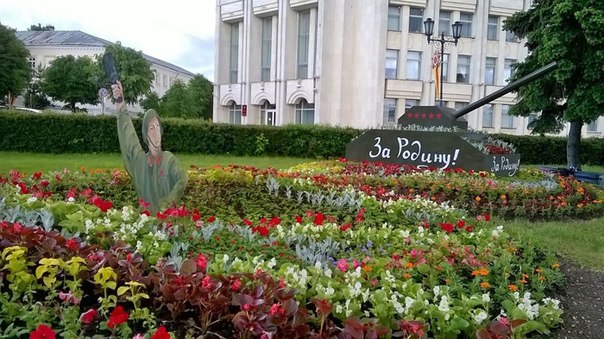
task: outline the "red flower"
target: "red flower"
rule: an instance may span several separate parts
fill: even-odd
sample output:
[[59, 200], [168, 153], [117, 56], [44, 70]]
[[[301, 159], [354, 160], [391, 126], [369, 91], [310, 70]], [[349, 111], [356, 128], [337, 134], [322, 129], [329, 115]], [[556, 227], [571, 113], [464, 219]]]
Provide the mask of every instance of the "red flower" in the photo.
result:
[[75, 239], [74, 238], [70, 238], [66, 243], [65, 247], [70, 250], [75, 251], [76, 251], [79, 249], [79, 245]]
[[343, 230], [343, 232], [351, 228], [351, 224], [349, 223], [344, 225], [343, 224], [340, 228], [342, 232]]
[[240, 279], [236, 279], [231, 285], [231, 289], [234, 291], [238, 291], [241, 287], [242, 283]]
[[356, 222], [362, 222], [364, 220], [364, 216], [365, 208], [361, 208], [358, 212], [356, 218], [355, 217]]
[[450, 223], [445, 223], [439, 222], [440, 226], [446, 233], [450, 233], [453, 232], [454, 228], [454, 226]]
[[301, 216], [295, 216], [295, 219], [297, 223], [301, 224], [303, 220]]
[[160, 220], [164, 220], [166, 219], [168, 215], [166, 214], [160, 213], [162, 212], [157, 212], [156, 217]]
[[117, 306], [112, 312], [110, 316], [108, 323], [107, 321], [107, 326], [112, 329], [117, 325], [127, 322], [128, 318], [128, 314], [124, 309], [122, 306]]
[[193, 211], [191, 218], [193, 222], [194, 221], [195, 222], [199, 220], [201, 216], [200, 215], [199, 211], [195, 208]]
[[32, 177], [33, 180], [37, 180], [40, 179], [41, 175], [42, 177], [42, 172], [37, 172], [33, 174]]
[[324, 220], [325, 218], [323, 214], [319, 212], [315, 217], [314, 222], [314, 224], [318, 226], [323, 225]]
[[198, 268], [202, 271], [206, 269], [207, 265], [207, 257], [204, 256], [204, 254], [200, 253], [195, 261]]
[[156, 332], [152, 335], [150, 339], [169, 339], [171, 338], [169, 334], [164, 326], [160, 326]]
[[281, 223], [281, 219], [278, 217], [273, 217], [270, 222], [269, 225], [271, 227], [275, 227]]
[[245, 218], [244, 220], [243, 218], [243, 223], [248, 226], [252, 226], [253, 224], [249, 219]]
[[269, 233], [269, 231], [267, 227], [261, 226], [257, 226], [259, 227], [255, 227], [251, 230], [255, 233], [256, 233], [260, 234], [263, 237], [267, 236]]
[[54, 339], [57, 337], [52, 329], [52, 328], [44, 324], [40, 324], [35, 331], [31, 332], [30, 335], [29, 339]]
[[206, 275], [202, 280], [202, 287], [205, 289], [209, 289], [211, 286], [211, 277], [208, 275]]
[[278, 303], [275, 303], [271, 306], [269, 314], [273, 316], [278, 315], [282, 315], [282, 316], [286, 314], [286, 310], [283, 307], [283, 306]]
[[81, 315], [80, 317], [80, 321], [84, 324], [86, 325], [90, 324], [94, 322], [98, 314], [98, 311], [95, 309], [91, 309]]
[[40, 182], [40, 183], [42, 187], [47, 188], [45, 187], [49, 186], [49, 181], [45, 179]]
[[216, 218], [214, 217], [216, 216], [211, 216], [208, 218], [208, 222], [210, 223], [214, 222]]
[[146, 202], [144, 199], [140, 198], [139, 198], [138, 202], [140, 207], [145, 208], [143, 209], [148, 209], [150, 205], [150, 203]]
[[485, 221], [489, 222], [491, 219], [489, 214], [487, 213], [486, 212], [484, 216], [485, 220]]
[[21, 182], [17, 183], [18, 187], [19, 185], [20, 190], [20, 194], [28, 194], [29, 192], [29, 191], [25, 183]]

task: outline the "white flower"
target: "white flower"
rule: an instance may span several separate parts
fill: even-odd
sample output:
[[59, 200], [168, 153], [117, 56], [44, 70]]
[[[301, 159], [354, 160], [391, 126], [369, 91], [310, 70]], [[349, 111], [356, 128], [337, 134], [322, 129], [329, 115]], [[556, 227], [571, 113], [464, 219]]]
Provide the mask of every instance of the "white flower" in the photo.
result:
[[76, 201], [75, 200], [73, 197], [69, 197], [68, 199], [68, 203], [72, 203]]
[[449, 309], [448, 297], [446, 296], [442, 296], [442, 298], [438, 307], [439, 310], [443, 312], [447, 312], [451, 309]]
[[485, 304], [486, 303], [490, 302], [490, 294], [488, 293], [484, 294], [482, 294], [482, 300]]
[[433, 288], [434, 296], [436, 297], [440, 295], [440, 286], [436, 286]]
[[474, 321], [477, 325], [480, 325], [484, 320], [488, 318], [488, 314], [483, 310], [481, 309], [477, 309], [479, 310], [473, 310], [472, 315], [472, 317]]
[[551, 307], [556, 310], [560, 309], [559, 308], [560, 300], [555, 299], [547, 297], [542, 300], [542, 302], [546, 307], [548, 304], [553, 306]]
[[276, 260], [274, 257], [269, 261], [268, 266], [271, 269], [276, 266]]
[[32, 203], [38, 200], [37, 199], [37, 198], [33, 196], [27, 199], [27, 203]]

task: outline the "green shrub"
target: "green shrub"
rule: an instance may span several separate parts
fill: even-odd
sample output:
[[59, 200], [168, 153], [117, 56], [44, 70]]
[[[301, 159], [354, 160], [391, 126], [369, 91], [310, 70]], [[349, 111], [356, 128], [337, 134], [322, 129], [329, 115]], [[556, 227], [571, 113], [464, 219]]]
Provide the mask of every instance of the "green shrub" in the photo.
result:
[[[218, 124], [192, 119], [164, 118], [162, 122], [164, 130], [164, 148], [177, 153], [214, 154], [225, 154], [241, 156], [270, 155], [296, 157], [317, 158], [344, 157], [347, 143], [360, 134], [361, 130], [320, 125], [288, 125], [280, 127], [270, 126]], [[4, 111], [0, 113], [0, 150], [11, 151], [50, 153], [111, 153], [120, 152], [114, 116], [96, 116], [48, 113], [36, 114]], [[566, 164], [566, 137], [523, 136], [499, 134], [494, 137], [513, 144], [521, 155], [523, 164]], [[585, 138], [581, 144], [581, 159], [584, 165], [604, 165], [604, 138]], [[138, 132], [141, 128], [141, 119], [135, 118], [133, 124]]]

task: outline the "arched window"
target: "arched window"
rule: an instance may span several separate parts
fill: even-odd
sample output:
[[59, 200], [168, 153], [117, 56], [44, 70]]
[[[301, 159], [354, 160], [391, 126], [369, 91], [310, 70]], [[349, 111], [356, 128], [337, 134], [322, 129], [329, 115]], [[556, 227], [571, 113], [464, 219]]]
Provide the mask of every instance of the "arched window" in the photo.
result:
[[260, 118], [260, 124], [263, 125], [275, 125], [276, 123], [276, 116], [275, 105], [271, 104], [270, 104], [268, 100], [265, 100], [260, 108], [261, 117]]
[[309, 104], [305, 99], [301, 99], [299, 103], [296, 106], [296, 111], [295, 122], [298, 124], [314, 124], [314, 115], [315, 111], [314, 108], [314, 104]]
[[232, 124], [241, 124], [241, 105], [237, 105], [233, 100], [229, 108], [229, 123]]

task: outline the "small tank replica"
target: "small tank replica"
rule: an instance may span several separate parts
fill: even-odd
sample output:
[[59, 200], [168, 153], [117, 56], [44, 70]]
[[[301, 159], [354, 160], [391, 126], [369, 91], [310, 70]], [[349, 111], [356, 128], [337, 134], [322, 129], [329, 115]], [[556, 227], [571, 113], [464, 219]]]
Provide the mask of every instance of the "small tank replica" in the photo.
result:
[[373, 129], [365, 132], [346, 145], [346, 158], [352, 160], [414, 165], [419, 168], [438, 168], [442, 169], [459, 168], [466, 170], [483, 171], [491, 172], [499, 176], [512, 176], [519, 172], [520, 164], [520, 154], [515, 154], [512, 146], [483, 133], [468, 131], [467, 122], [458, 118], [550, 72], [556, 68], [555, 62], [543, 67], [497, 91], [457, 111], [442, 106], [414, 106], [398, 119], [398, 129]]

